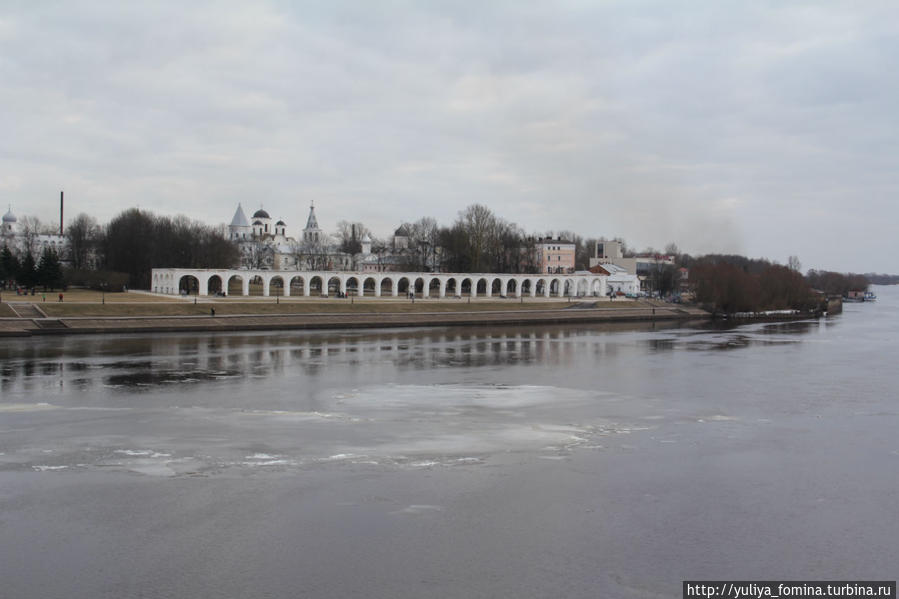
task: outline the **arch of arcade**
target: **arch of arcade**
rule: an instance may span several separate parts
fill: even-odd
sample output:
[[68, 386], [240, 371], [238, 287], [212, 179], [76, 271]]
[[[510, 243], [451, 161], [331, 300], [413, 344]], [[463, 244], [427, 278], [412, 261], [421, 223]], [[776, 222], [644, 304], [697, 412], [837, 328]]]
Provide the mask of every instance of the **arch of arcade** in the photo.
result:
[[458, 297], [464, 295], [472, 297], [563, 297], [604, 296], [610, 291], [633, 293], [639, 289], [639, 281], [635, 275], [618, 276], [612, 281], [609, 276], [591, 273], [561, 274], [451, 273], [395, 272], [364, 273], [339, 271], [297, 271], [202, 269], [152, 269], [152, 292], [177, 296], [185, 286], [188, 290], [195, 289], [198, 296], [207, 296], [213, 293], [229, 294], [250, 295], [250, 281], [261, 282], [262, 296], [290, 297], [294, 288], [293, 295], [309, 297], [315, 287], [319, 296], [328, 297], [330, 288], [333, 292], [362, 297], [366, 292], [375, 297], [397, 297], [413, 291], [417, 297]]

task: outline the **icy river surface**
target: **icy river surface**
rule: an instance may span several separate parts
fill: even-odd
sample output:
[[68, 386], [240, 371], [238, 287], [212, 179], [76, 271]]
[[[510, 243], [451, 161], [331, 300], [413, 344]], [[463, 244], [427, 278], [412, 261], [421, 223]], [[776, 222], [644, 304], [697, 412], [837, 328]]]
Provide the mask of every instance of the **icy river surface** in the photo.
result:
[[682, 579], [895, 580], [899, 529], [899, 289], [879, 287], [877, 304], [848, 304], [841, 316], [812, 321], [750, 324], [736, 327], [631, 325], [218, 334], [181, 334], [0, 339], [0, 597], [20, 598], [223, 597], [460, 597], [680, 597]]

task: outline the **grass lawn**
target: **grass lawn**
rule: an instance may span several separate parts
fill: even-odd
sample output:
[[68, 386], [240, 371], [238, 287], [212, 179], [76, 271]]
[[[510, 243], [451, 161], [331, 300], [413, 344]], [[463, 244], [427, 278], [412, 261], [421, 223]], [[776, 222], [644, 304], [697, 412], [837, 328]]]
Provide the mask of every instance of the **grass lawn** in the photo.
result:
[[[93, 316], [167, 316], [208, 315], [213, 306], [217, 315], [251, 314], [365, 313], [473, 312], [511, 310], [546, 310], [563, 309], [571, 304], [564, 301], [528, 301], [522, 302], [511, 300], [477, 301], [470, 303], [459, 300], [440, 301], [434, 300], [416, 300], [414, 304], [407, 300], [366, 300], [351, 302], [347, 299], [281, 301], [276, 304], [273, 297], [260, 301], [239, 301], [224, 299], [193, 304], [181, 301], [148, 303], [112, 303], [108, 301], [105, 305], [81, 303], [47, 303], [40, 306], [49, 316], [60, 317]], [[619, 308], [633, 308], [639, 305], [632, 302], [603, 302], [602, 307]]]

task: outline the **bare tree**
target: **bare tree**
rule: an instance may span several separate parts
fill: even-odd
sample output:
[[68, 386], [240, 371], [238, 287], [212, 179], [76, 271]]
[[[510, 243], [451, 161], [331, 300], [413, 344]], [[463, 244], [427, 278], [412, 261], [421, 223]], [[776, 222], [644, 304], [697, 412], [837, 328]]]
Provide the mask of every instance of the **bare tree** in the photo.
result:
[[71, 223], [65, 232], [69, 242], [70, 256], [73, 268], [77, 270], [87, 268], [91, 257], [96, 247], [100, 230], [95, 219], [84, 213], [80, 213]]
[[409, 266], [418, 271], [429, 271], [435, 268], [435, 257], [439, 242], [439, 228], [435, 219], [430, 217], [424, 217], [415, 222], [405, 226], [409, 234]]
[[241, 245], [241, 251], [242, 257], [241, 262], [243, 266], [249, 269], [258, 269], [269, 268], [273, 263], [273, 251], [271, 247], [260, 243], [249, 243]]
[[479, 204], [475, 204], [467, 207], [460, 215], [459, 220], [468, 236], [471, 266], [472, 272], [483, 272], [487, 265], [485, 259], [491, 243], [491, 238], [495, 231], [496, 217], [488, 207]]
[[534, 269], [533, 260], [534, 239], [529, 239], [516, 224], [496, 216], [486, 207], [481, 205], [471, 205], [461, 212], [455, 223], [449, 228], [434, 228], [435, 258], [438, 253], [443, 267], [456, 272], [527, 272]]
[[521, 253], [522, 257], [521, 266], [522, 264], [521, 272], [532, 274], [537, 273], [538, 269], [536, 247], [536, 235], [527, 235], [522, 237]]
[[371, 249], [371, 253], [376, 257], [377, 263], [377, 270], [380, 272], [384, 270], [384, 259], [391, 251], [391, 245], [383, 239], [379, 238], [372, 238]]
[[513, 223], [497, 217], [496, 222], [495, 250], [491, 261], [493, 270], [500, 272], [518, 273], [527, 271], [529, 262], [533, 261], [534, 255], [534, 245], [532, 239], [529, 250], [527, 237], [523, 230]]
[[24, 254], [35, 254], [37, 247], [37, 237], [41, 234], [44, 226], [38, 217], [24, 216], [19, 219], [19, 228], [20, 236], [22, 240], [21, 249]]
[[650, 267], [648, 274], [652, 292], [657, 292], [661, 297], [677, 291], [678, 275], [676, 267], [672, 264], [656, 261]]
[[39, 234], [44, 235], [55, 235], [59, 234], [60, 230], [58, 223], [54, 222], [48, 223], [41, 223], [39, 229]]
[[370, 231], [361, 222], [353, 222], [342, 220], [337, 223], [337, 229], [335, 234], [341, 251], [354, 256], [361, 252], [361, 241]]
[[788, 267], [792, 270], [796, 272], [800, 272], [802, 267], [801, 263], [797, 255], [791, 255], [788, 259]]
[[326, 247], [322, 241], [318, 240], [307, 240], [293, 246], [293, 254], [295, 263], [298, 269], [319, 270], [327, 269], [329, 264], [329, 258]]

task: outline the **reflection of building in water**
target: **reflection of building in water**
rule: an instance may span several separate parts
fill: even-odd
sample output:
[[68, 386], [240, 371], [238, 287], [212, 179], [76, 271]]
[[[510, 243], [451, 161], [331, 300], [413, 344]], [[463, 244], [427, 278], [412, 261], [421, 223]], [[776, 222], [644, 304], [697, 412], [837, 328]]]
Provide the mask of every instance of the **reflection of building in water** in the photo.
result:
[[[258, 377], [295, 372], [314, 377], [326, 372], [329, 367], [380, 368], [385, 365], [403, 372], [414, 372], [426, 367], [493, 367], [504, 364], [564, 364], [588, 356], [599, 360], [617, 356], [620, 346], [606, 333], [624, 331], [649, 331], [679, 328], [681, 323], [610, 323], [579, 325], [575, 328], [565, 325], [541, 325], [524, 331], [513, 326], [459, 328], [411, 332], [407, 330], [351, 334], [332, 332], [284, 334], [151, 336], [127, 340], [128, 348], [124, 351], [121, 337], [107, 337], [92, 339], [62, 340], [61, 352], [97, 356], [89, 359], [59, 360], [56, 353], [41, 357], [0, 361], [0, 392], [6, 394], [39, 392], [40, 381], [34, 374], [59, 377], [60, 391], [93, 389], [108, 392], [131, 387], [143, 389], [155, 387], [173, 389], [178, 385], [249, 385], [255, 385]], [[732, 337], [711, 343], [706, 340], [674, 340], [674, 345], [695, 345], [704, 349], [732, 349]], [[645, 342], [656, 351], [672, 349], [672, 341], [649, 339]], [[800, 334], [820, 325], [813, 323], [794, 330]], [[132, 360], [129, 355], [142, 356]]]

